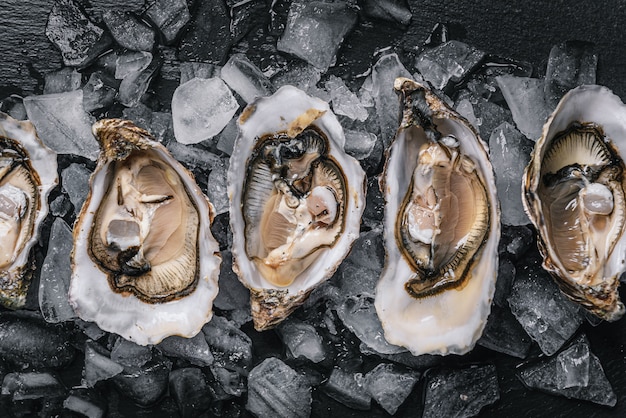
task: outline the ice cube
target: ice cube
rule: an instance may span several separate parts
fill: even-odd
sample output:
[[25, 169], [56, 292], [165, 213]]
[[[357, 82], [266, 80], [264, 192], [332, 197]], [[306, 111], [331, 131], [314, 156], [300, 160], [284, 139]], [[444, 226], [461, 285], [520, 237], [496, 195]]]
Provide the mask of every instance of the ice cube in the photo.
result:
[[362, 122], [366, 120], [368, 116], [368, 110], [362, 105], [358, 96], [349, 89], [341, 78], [331, 75], [325, 83], [325, 87], [330, 95], [330, 99], [334, 113], [338, 115], [344, 115], [353, 120], [357, 120]]
[[106, 408], [106, 404], [105, 402], [96, 390], [92, 389], [78, 387], [71, 390], [69, 396], [63, 401], [63, 408], [89, 418], [102, 418], [105, 416]]
[[436, 89], [442, 90], [451, 83], [459, 83], [465, 75], [472, 71], [483, 58], [486, 54], [474, 47], [459, 41], [451, 40], [424, 52], [417, 58], [415, 66], [423, 77]]
[[345, 371], [338, 367], [334, 367], [330, 376], [323, 389], [330, 397], [351, 408], [359, 410], [368, 410], [371, 406], [371, 397], [367, 389], [365, 379], [361, 373], [352, 373]]
[[229, 158], [220, 158], [219, 163], [212, 165], [211, 171], [208, 177], [207, 184], [207, 189], [206, 193], [209, 199], [214, 206], [216, 215], [228, 212], [229, 208], [229, 200], [227, 192], [227, 173], [229, 165]]
[[579, 41], [566, 41], [552, 47], [547, 64], [544, 89], [546, 101], [550, 109], [554, 109], [564, 94], [571, 89], [581, 85], [590, 84], [595, 84], [596, 80], [596, 72], [598, 57], [593, 44], [589, 42]]
[[85, 111], [89, 112], [111, 106], [115, 99], [117, 92], [115, 88], [111, 86], [107, 79], [108, 77], [102, 72], [93, 72], [88, 81], [83, 88], [83, 106]]
[[49, 239], [48, 250], [41, 269], [39, 289], [39, 302], [41, 311], [43, 316], [47, 322], [56, 323], [66, 321], [76, 316], [68, 300], [68, 292], [71, 274], [70, 256], [73, 246], [73, 241], [72, 232], [68, 225], [61, 219], [57, 218], [53, 223]]
[[49, 94], [69, 92], [80, 88], [82, 75], [74, 69], [68, 68], [67, 67], [62, 69], [45, 75], [44, 94]]
[[55, 377], [49, 373], [29, 372], [23, 373], [8, 373], [2, 382], [1, 395], [10, 397], [13, 402], [17, 402], [26, 400], [46, 398], [51, 398], [65, 396], [66, 391], [62, 383]]
[[29, 120], [35, 125], [38, 135], [45, 144], [57, 152], [63, 154], [74, 154], [95, 160], [99, 152], [99, 146], [91, 131], [93, 120], [90, 115], [85, 112], [83, 105], [83, 93], [81, 89], [73, 92], [34, 96], [29, 96], [24, 99], [24, 104], [26, 108]]
[[149, 3], [150, 5], [146, 12], [146, 14], [150, 19], [160, 30], [164, 36], [167, 43], [171, 43], [177, 36], [179, 32], [188, 22], [190, 18], [189, 9], [185, 0], [154, 0]]
[[[119, 87], [118, 100], [122, 105], [129, 107], [133, 107], [138, 105], [142, 97], [146, 92], [153, 77], [161, 65], [161, 58], [158, 56], [153, 56], [152, 59], [146, 67], [140, 66], [141, 70], [133, 71], [130, 72], [125, 75]], [[146, 63], [140, 61], [141, 64]], [[144, 52], [143, 54], [148, 54]]]
[[113, 345], [110, 357], [113, 361], [126, 367], [140, 367], [147, 363], [152, 357], [152, 353], [150, 347], [146, 346], [141, 346], [125, 339], [119, 336]]
[[109, 379], [112, 377], [117, 375], [123, 371], [123, 366], [110, 359], [110, 353], [105, 349], [92, 340], [88, 340], [85, 344], [85, 360], [83, 372], [83, 383], [88, 387], [94, 387], [97, 382]]
[[279, 359], [272, 357], [266, 359], [251, 371], [248, 377], [248, 398], [246, 409], [259, 417], [294, 418], [298, 417], [307, 418], [311, 413], [311, 388], [304, 377], [300, 375]]
[[258, 67], [254, 64], [243, 54], [233, 54], [221, 70], [221, 77], [228, 85], [233, 90], [247, 103], [252, 102], [255, 98], [268, 96], [274, 93], [275, 90], [271, 82], [261, 71]]
[[406, 4], [406, 0], [365, 0], [363, 4], [363, 11], [368, 16], [403, 25], [408, 25], [412, 18], [412, 14]]
[[279, 333], [284, 344], [293, 358], [306, 358], [314, 363], [318, 363], [325, 359], [326, 355], [322, 339], [316, 330], [312, 325], [302, 322], [294, 318], [290, 318], [281, 323], [278, 329]]
[[489, 349], [523, 359], [527, 356], [532, 344], [530, 337], [529, 337], [513, 315], [508, 307], [492, 306], [490, 314], [484, 331], [481, 337], [478, 341], [478, 344]]
[[366, 387], [368, 392], [375, 401], [385, 409], [389, 414], [394, 415], [399, 407], [405, 401], [412, 391], [420, 376], [418, 372], [407, 370], [397, 365], [386, 363], [381, 363], [365, 375]]
[[362, 131], [346, 130], [344, 131], [346, 140], [345, 145], [345, 152], [359, 160], [363, 160], [370, 156], [375, 147], [377, 140], [377, 136], [373, 133]]
[[102, 17], [104, 22], [109, 29], [116, 42], [121, 46], [130, 50], [139, 51], [151, 51], [155, 42], [155, 33], [149, 26], [142, 22], [133, 14], [116, 9], [114, 10], [108, 10], [104, 12]]
[[588, 344], [574, 344], [557, 355], [557, 359], [556, 383], [557, 389], [565, 389], [575, 387], [587, 387], [589, 383], [590, 350]]
[[127, 52], [118, 56], [115, 69], [115, 78], [121, 80], [134, 73], [142, 71], [148, 67], [153, 57], [151, 52], [137, 51], [135, 52]]
[[214, 360], [213, 356], [210, 351], [204, 335], [201, 332], [192, 338], [187, 338], [176, 336], [171, 336], [160, 342], [157, 346], [163, 353], [169, 356], [182, 358], [188, 361], [192, 364], [202, 367], [212, 364]]
[[215, 360], [215, 365], [242, 372], [249, 370], [252, 363], [252, 340], [233, 323], [225, 318], [213, 314], [211, 321], [204, 326], [202, 330]]
[[274, 75], [271, 80], [273, 84], [277, 89], [285, 85], [292, 85], [304, 91], [308, 92], [310, 88], [316, 86], [321, 77], [321, 71], [314, 66], [305, 62], [297, 62], [289, 65], [289, 67]]
[[210, 368], [212, 374], [220, 388], [228, 395], [239, 397], [246, 391], [246, 387], [242, 377], [238, 372], [230, 370], [220, 366], [212, 365]]
[[352, 29], [357, 19], [357, 14], [346, 2], [340, 1], [328, 3], [320, 1], [294, 1], [290, 8], [285, 29], [277, 44], [278, 50], [292, 54], [304, 60], [324, 72], [334, 64], [337, 53], [345, 35]]
[[112, 381], [119, 391], [124, 395], [141, 406], [146, 406], [154, 404], [167, 391], [169, 375], [172, 363], [165, 358], [158, 358], [148, 362], [140, 368], [125, 368], [123, 372], [113, 377]]
[[62, 171], [61, 175], [63, 188], [67, 193], [74, 207], [74, 212], [76, 216], [80, 213], [84, 202], [89, 192], [89, 180], [91, 175], [91, 171], [81, 164], [77, 163], [72, 163]]
[[220, 78], [203, 79], [195, 78], [176, 88], [172, 100], [172, 112], [175, 138], [182, 144], [194, 144], [213, 137], [219, 133], [229, 122], [237, 110], [239, 106], [230, 90]]

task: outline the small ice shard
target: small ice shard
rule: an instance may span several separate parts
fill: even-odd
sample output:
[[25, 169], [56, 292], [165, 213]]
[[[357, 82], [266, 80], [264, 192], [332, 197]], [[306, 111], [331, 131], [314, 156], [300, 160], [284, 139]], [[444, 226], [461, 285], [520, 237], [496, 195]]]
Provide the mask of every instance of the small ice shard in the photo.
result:
[[515, 280], [509, 299], [510, 309], [529, 336], [538, 343], [543, 353], [547, 355], [554, 355], [563, 345], [576, 331], [583, 321], [583, 317], [578, 306], [566, 298], [559, 290], [557, 286], [550, 276], [541, 266], [541, 261], [538, 254], [527, 257], [528, 263], [518, 267]]
[[312, 325], [305, 323], [293, 318], [290, 318], [280, 324], [278, 330], [283, 343], [293, 358], [305, 358], [314, 363], [318, 363], [325, 359], [326, 355], [322, 339], [316, 330]]
[[368, 116], [367, 110], [362, 104], [357, 95], [351, 91], [349, 89], [341, 78], [331, 75], [325, 83], [325, 89], [329, 92], [333, 110], [336, 115], [343, 115], [353, 120], [357, 120], [362, 122], [366, 120]]
[[242, 372], [247, 371], [252, 364], [252, 340], [233, 323], [225, 318], [214, 315], [210, 322], [204, 326], [202, 330], [215, 360], [215, 365]]
[[182, 358], [197, 366], [204, 367], [213, 363], [214, 359], [205, 338], [203, 334], [200, 333], [191, 338], [185, 338], [177, 336], [171, 336], [163, 340], [157, 346], [165, 355]]
[[534, 144], [513, 126], [507, 122], [504, 122], [494, 130], [489, 139], [489, 153], [496, 177], [496, 184], [501, 210], [501, 223], [508, 225], [523, 225], [531, 223], [523, 207], [521, 196], [523, 173], [525, 168], [529, 161]]
[[254, 64], [243, 54], [238, 53], [232, 55], [221, 70], [221, 77], [228, 85], [233, 90], [248, 104], [258, 97], [264, 97], [273, 94], [275, 90], [271, 82], [261, 71], [258, 67]]
[[532, 141], [537, 141], [541, 135], [542, 128], [551, 110], [544, 99], [544, 81], [541, 79], [526, 77], [518, 77], [510, 75], [503, 75], [496, 78], [498, 84], [509, 108], [511, 110], [513, 119], [518, 129]]
[[459, 101], [459, 102], [455, 104], [455, 109], [458, 113], [469, 121], [471, 125], [478, 129], [482, 122], [479, 118], [477, 118], [474, 111], [473, 106], [469, 99], [463, 99]]
[[147, 17], [158, 27], [165, 38], [166, 43], [171, 43], [177, 36], [180, 30], [184, 26], [189, 22], [190, 15], [186, 0], [154, 0], [149, 3], [149, 7], [146, 12]]
[[596, 72], [598, 60], [598, 56], [592, 43], [581, 41], [567, 41], [552, 47], [548, 60], [544, 85], [544, 89], [546, 102], [550, 109], [554, 109], [560, 100], [566, 92], [578, 86], [588, 84], [596, 84]]
[[435, 89], [442, 90], [451, 83], [459, 83], [465, 75], [472, 71], [485, 56], [484, 52], [479, 50], [474, 47], [459, 41], [451, 40], [424, 52], [417, 58], [415, 66], [426, 81], [428, 81]]
[[169, 388], [170, 394], [174, 399], [178, 407], [181, 417], [194, 417], [199, 416], [209, 408], [212, 401], [212, 397], [208, 395], [208, 387], [203, 371], [197, 368], [187, 367], [174, 370], [170, 373], [169, 380]]
[[1, 389], [1, 395], [9, 397], [13, 403], [15, 402], [45, 398], [52, 398], [65, 396], [66, 390], [62, 383], [55, 377], [49, 373], [27, 372], [25, 373], [9, 373], [4, 376]]
[[149, 26], [142, 22], [133, 14], [115, 9], [117, 10], [108, 10], [104, 12], [102, 17], [104, 22], [107, 26], [116, 42], [121, 46], [130, 50], [139, 51], [151, 51], [155, 42], [155, 33]]
[[172, 112], [175, 137], [177, 141], [183, 144], [194, 144], [213, 137], [219, 133], [228, 123], [236, 112], [239, 106], [236, 100], [227, 85], [220, 78], [203, 79], [195, 78], [176, 88], [172, 100]]
[[369, 157], [374, 149], [377, 141], [377, 136], [372, 133], [364, 131], [346, 130], [344, 132], [346, 138], [346, 142], [344, 148], [347, 153], [358, 160], [363, 160]]
[[105, 417], [106, 407], [106, 403], [100, 395], [98, 391], [91, 389], [78, 387], [71, 390], [69, 396], [63, 401], [63, 408], [76, 413], [89, 418], [101, 418]]
[[344, 324], [351, 331], [362, 341], [371, 348], [377, 352], [385, 354], [393, 354], [406, 351], [405, 348], [393, 345], [387, 342], [384, 337], [383, 329], [375, 309], [373, 296], [365, 294], [347, 297], [337, 308], [337, 313]]
[[[118, 101], [123, 105], [129, 107], [133, 107], [138, 105], [142, 97], [146, 92], [152, 79], [161, 65], [161, 58], [155, 55], [146, 67], [145, 60], [140, 58], [136, 71], [129, 71], [123, 78], [119, 86]], [[137, 54], [151, 54], [143, 52]], [[134, 63], [128, 63], [132, 66]], [[143, 55], [147, 58], [149, 56]]]
[[61, 175], [63, 188], [67, 193], [74, 207], [75, 216], [79, 214], [89, 191], [89, 180], [91, 175], [91, 171], [81, 164], [73, 163], [62, 171]]
[[221, 151], [230, 156], [232, 154], [234, 147], [234, 143], [237, 136], [238, 131], [237, 122], [237, 118], [233, 117], [229, 122], [223, 130], [218, 134], [217, 139], [217, 149]]
[[354, 296], [360, 299], [360, 294], [370, 295], [374, 294], [383, 265], [385, 255], [384, 254], [382, 236], [381, 230], [374, 230], [361, 233], [359, 237], [354, 243], [351, 252], [341, 265], [340, 270], [339, 283], [343, 297]]
[[422, 417], [428, 418], [466, 417], [476, 416], [482, 408], [496, 402], [500, 397], [495, 365], [487, 364], [461, 369], [438, 369], [429, 371], [426, 375], [424, 411]]
[[117, 94], [116, 90], [108, 79], [109, 77], [101, 72], [94, 72], [91, 75], [87, 83], [83, 87], [83, 106], [85, 111], [89, 112], [111, 106], [113, 103]]
[[194, 78], [198, 78], [207, 79], [217, 77], [219, 77], [221, 72], [221, 67], [213, 64], [200, 62], [180, 62], [180, 83], [181, 85]]
[[371, 397], [366, 387], [366, 381], [361, 373], [352, 373], [345, 371], [338, 367], [334, 367], [330, 376], [323, 389], [330, 397], [351, 408], [359, 410], [369, 410], [371, 406]]
[[408, 25], [412, 17], [412, 14], [407, 5], [405, 0], [365, 0], [362, 7], [364, 12], [367, 16], [403, 25]]
[[230, 28], [235, 29], [232, 25], [230, 11], [225, 1], [221, 0], [206, 0], [195, 3], [193, 16], [179, 43], [178, 58], [184, 61], [194, 61], [207, 62], [212, 64], [223, 65], [233, 44], [234, 38]]
[[569, 398], [584, 400], [611, 407], [616, 405], [617, 397], [606, 376], [599, 360], [589, 349], [589, 342], [584, 334], [575, 339], [571, 346], [556, 356], [542, 360], [536, 363], [522, 367], [517, 374], [524, 384], [529, 387], [538, 389], [544, 392]]
[[227, 192], [227, 183], [226, 179], [230, 159], [226, 157], [220, 159], [218, 164], [214, 164], [211, 166], [211, 170], [208, 177], [206, 194], [213, 205], [215, 209], [215, 214], [217, 215], [228, 212], [229, 208], [229, 200]]
[[48, 17], [45, 34], [60, 51], [65, 65], [74, 67], [84, 65], [96, 57], [108, 47], [110, 40], [101, 28], [93, 24], [83, 12], [77, 3], [72, 0], [56, 0]]
[[514, 123], [511, 112], [507, 109], [484, 99], [478, 99], [477, 102], [473, 106], [474, 113], [476, 117], [481, 123], [478, 127], [480, 135], [483, 140], [487, 141], [496, 127], [505, 122]]
[[141, 406], [146, 406], [154, 404], [167, 391], [169, 374], [172, 364], [167, 358], [157, 358], [156, 360], [150, 361], [140, 368], [125, 368], [123, 372], [112, 378], [112, 381], [120, 392]]
[[264, 360], [251, 371], [248, 377], [248, 398], [246, 409], [259, 417], [292, 418], [306, 418], [310, 416], [312, 399], [310, 386], [307, 382], [305, 377], [301, 376], [279, 359], [271, 357]]
[[385, 411], [392, 415], [396, 413], [398, 408], [403, 404], [412, 391], [420, 376], [418, 372], [409, 371], [397, 365], [386, 363], [381, 363], [365, 375], [366, 387], [368, 392], [377, 403], [382, 406]]
[[111, 360], [126, 367], [140, 367], [147, 363], [152, 357], [151, 347], [147, 346], [141, 346], [137, 344], [120, 337], [119, 336], [113, 345], [110, 356]]
[[478, 344], [489, 349], [519, 358], [525, 358], [530, 350], [532, 343], [530, 338], [512, 314], [508, 308], [502, 308], [498, 306], [492, 306], [490, 315], [487, 322], [485, 329], [481, 337], [478, 341]]
[[92, 119], [90, 115], [85, 112], [83, 105], [83, 90], [76, 90], [71, 92], [47, 95], [29, 96], [24, 99], [24, 104], [26, 108], [29, 120], [35, 125], [39, 136], [44, 144], [61, 154], [74, 154], [95, 160], [99, 152], [99, 146], [91, 131]]
[[109, 379], [112, 377], [117, 375], [123, 371], [123, 366], [110, 359], [110, 353], [102, 347], [92, 340], [88, 340], [85, 344], [85, 360], [83, 372], [83, 383], [88, 387], [94, 387], [95, 384], [100, 381]]
[[121, 55], [119, 55], [116, 61], [115, 74], [115, 79], [123, 79], [134, 73], [143, 71], [145, 69], [149, 66], [153, 56], [150, 52], [138, 51], [134, 52], [127, 52]]
[[82, 75], [74, 69], [68, 68], [67, 67], [62, 69], [45, 75], [44, 94], [64, 93], [79, 89], [80, 88]]
[[39, 302], [41, 311], [43, 316], [47, 322], [57, 323], [69, 320], [76, 317], [76, 316], [69, 302], [67, 294], [69, 287], [69, 280], [71, 276], [70, 255], [73, 244], [72, 232], [68, 225], [61, 219], [57, 218], [53, 223], [49, 239], [48, 250], [41, 269], [39, 292]]
[[346, 2], [340, 1], [329, 3], [321, 1], [296, 1], [290, 6], [286, 27], [277, 44], [277, 49], [294, 55], [308, 62], [324, 72], [334, 63], [336, 54], [343, 41], [344, 36], [352, 29], [357, 19], [357, 14]]
[[216, 382], [219, 386], [226, 394], [239, 397], [246, 391], [246, 387], [241, 375], [235, 371], [229, 370], [223, 367], [212, 365], [210, 368], [212, 374]]

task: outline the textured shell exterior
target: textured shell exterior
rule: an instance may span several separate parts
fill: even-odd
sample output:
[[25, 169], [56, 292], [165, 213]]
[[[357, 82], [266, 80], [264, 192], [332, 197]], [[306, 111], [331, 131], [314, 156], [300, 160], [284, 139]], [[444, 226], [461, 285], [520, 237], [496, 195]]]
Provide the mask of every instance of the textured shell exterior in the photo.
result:
[[[90, 257], [87, 249], [95, 214], [106, 190], [104, 183], [111, 160], [107, 155], [115, 150], [101, 150], [96, 169], [90, 179], [90, 191], [74, 227], [74, 246], [71, 259], [73, 271], [69, 293], [70, 303], [81, 319], [97, 323], [102, 330], [112, 332], [140, 345], [156, 344], [168, 336], [179, 336], [189, 338], [195, 336], [212, 317], [212, 303], [218, 292], [218, 279], [221, 260], [218, 244], [209, 229], [214, 216], [213, 206], [197, 185], [192, 174], [175, 159], [164, 146], [155, 141], [144, 131], [145, 135], [135, 138], [139, 147], [152, 150], [165, 162], [169, 164], [181, 178], [189, 195], [198, 211], [200, 225], [198, 233], [199, 280], [197, 286], [190, 294], [168, 302], [151, 304], [142, 301], [133, 295], [123, 295], [112, 290], [107, 280], [107, 276]], [[113, 119], [96, 122], [116, 124], [124, 121]]]
[[[411, 80], [400, 78], [394, 84], [405, 107], [401, 123], [395, 138], [388, 151], [385, 167], [380, 183], [385, 199], [384, 236], [386, 255], [386, 262], [377, 287], [375, 306], [388, 342], [405, 347], [414, 355], [429, 354], [462, 354], [471, 350], [484, 329], [494, 293], [498, 267], [498, 245], [500, 233], [500, 217], [493, 170], [485, 143], [480, 139], [474, 127], [426, 87]], [[473, 160], [487, 190], [490, 225], [481, 249], [474, 258], [469, 278], [464, 286], [445, 290], [434, 295], [417, 299], [410, 296], [405, 289], [405, 283], [415, 273], [401, 253], [394, 233], [401, 204], [409, 186], [417, 158], [417, 152], [406, 142], [413, 140], [411, 133], [418, 121], [406, 99], [414, 91], [423, 93], [424, 102], [420, 105], [428, 109], [439, 132], [446, 135], [452, 134], [458, 139], [460, 149]]]
[[40, 204], [36, 211], [33, 233], [10, 267], [5, 270], [3, 280], [16, 284], [14, 289], [1, 290], [3, 303], [12, 308], [18, 308], [24, 305], [28, 288], [26, 283], [19, 283], [24, 277], [30, 275], [30, 255], [32, 248], [39, 239], [39, 231], [41, 223], [46, 217], [49, 211], [48, 196], [52, 189], [58, 184], [57, 161], [55, 152], [44, 145], [38, 137], [34, 126], [28, 121], [19, 121], [5, 114], [0, 111], [0, 135], [19, 143], [28, 155], [29, 161], [34, 173], [33, 177], [39, 181], [37, 188], [40, 198]]
[[[304, 92], [292, 86], [284, 86], [272, 96], [258, 99], [245, 109], [239, 119], [239, 132], [230, 161], [228, 176], [228, 191], [230, 202], [230, 221], [233, 234], [233, 267], [243, 284], [251, 290], [252, 313], [257, 329], [269, 328], [281, 321], [303, 302], [312, 290], [321, 283], [332, 276], [350, 250], [352, 244], [359, 234], [361, 218], [365, 203], [365, 175], [358, 161], [344, 153], [345, 138], [341, 126], [326, 102], [309, 96]], [[329, 139], [330, 145], [329, 153], [341, 168], [347, 180], [346, 189], [347, 200], [345, 227], [337, 242], [331, 247], [323, 250], [323, 254], [287, 287], [277, 287], [266, 280], [246, 254], [245, 229], [242, 207], [246, 169], [258, 139], [266, 135], [294, 130], [299, 131], [308, 126], [315, 126]]]
[[[624, 305], [620, 302], [617, 292], [619, 277], [626, 269], [626, 235], [622, 232], [604, 265], [602, 287], [612, 295], [606, 294], [606, 301], [610, 300], [611, 307], [591, 305], [581, 295], [576, 283], [572, 283], [566, 278], [547, 231], [546, 223], [537, 192], [540, 184], [542, 161], [550, 143], [556, 134], [565, 130], [574, 122], [591, 123], [599, 126], [612, 143], [622, 160], [626, 160], [626, 105], [606, 87], [595, 85], [584, 85], [569, 91], [562, 99], [543, 127], [542, 135], [536, 144], [524, 174], [522, 198], [526, 212], [538, 231], [538, 247], [544, 258], [543, 267], [551, 273], [565, 294], [597, 315], [608, 320], [617, 320], [624, 314]], [[621, 182], [626, 186], [626, 180]]]

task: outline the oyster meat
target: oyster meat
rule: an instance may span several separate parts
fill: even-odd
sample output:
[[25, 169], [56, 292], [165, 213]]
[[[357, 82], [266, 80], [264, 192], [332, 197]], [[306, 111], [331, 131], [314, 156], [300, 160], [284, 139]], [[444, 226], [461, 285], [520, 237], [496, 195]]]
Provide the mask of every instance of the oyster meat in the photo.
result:
[[604, 87], [589, 85], [576, 88], [566, 94], [544, 126], [542, 135], [536, 144], [524, 174], [523, 199], [525, 209], [538, 232], [538, 246], [544, 258], [544, 268], [550, 272], [563, 292], [571, 299], [599, 317], [611, 321], [619, 319], [624, 314], [624, 305], [620, 302], [618, 293], [619, 277], [626, 269], [626, 239], [624, 225], [626, 221], [625, 190], [626, 184], [624, 158], [626, 151], [626, 107], [618, 97]]
[[387, 339], [390, 343], [406, 347], [414, 354], [461, 354], [470, 350], [482, 333], [489, 312], [497, 274], [500, 227], [499, 212], [494, 175], [485, 145], [473, 127], [427, 88], [413, 80], [397, 78], [394, 86], [400, 96], [404, 107], [402, 121], [388, 154], [380, 184], [385, 198], [384, 230], [386, 262], [376, 290], [375, 305]]
[[47, 199], [50, 192], [58, 183], [56, 153], [44, 145], [37, 136], [34, 126], [29, 121], [18, 121], [5, 114], [0, 112], [0, 286], [0, 304], [13, 309], [20, 308], [24, 306], [33, 268], [31, 250], [39, 238], [39, 227], [48, 212], [48, 204]]
[[234, 269], [251, 292], [252, 313], [256, 329], [261, 330], [276, 325], [304, 301], [313, 288], [332, 275], [348, 252], [359, 233], [361, 215], [364, 208], [365, 175], [357, 161], [345, 154], [343, 148], [345, 140], [342, 129], [327, 103], [312, 97], [292, 86], [285, 86], [272, 96], [255, 101], [246, 108], [239, 119], [239, 132], [231, 158], [228, 176], [231, 226], [233, 231], [233, 243]]
[[216, 295], [220, 261], [219, 247], [210, 230], [214, 212], [212, 205], [198, 187], [191, 174], [145, 131], [124, 120], [111, 119], [95, 122], [93, 131], [101, 146], [98, 164], [90, 180], [90, 192], [75, 225], [72, 259], [73, 273], [70, 289], [70, 302], [81, 319], [95, 322], [104, 330], [116, 333], [140, 345], [155, 344], [170, 335], [189, 337], [196, 335], [212, 315], [212, 302]]

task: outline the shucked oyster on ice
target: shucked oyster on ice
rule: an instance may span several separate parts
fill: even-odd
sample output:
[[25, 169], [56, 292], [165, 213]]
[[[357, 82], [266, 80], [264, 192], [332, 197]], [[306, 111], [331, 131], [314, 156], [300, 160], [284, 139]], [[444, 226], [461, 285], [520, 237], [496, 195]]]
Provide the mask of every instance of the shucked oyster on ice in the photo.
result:
[[252, 314], [256, 329], [263, 330], [279, 323], [305, 300], [314, 288], [332, 275], [348, 252], [359, 233], [361, 216], [364, 208], [364, 173], [357, 161], [343, 152], [345, 138], [340, 125], [327, 104], [291, 86], [284, 86], [271, 97], [258, 99], [246, 108], [239, 119], [239, 132], [231, 158], [228, 176], [231, 226], [233, 231], [233, 268], [251, 292]]
[[626, 220], [625, 189], [626, 184], [624, 158], [626, 151], [626, 107], [617, 96], [604, 87], [590, 85], [576, 88], [566, 94], [544, 126], [541, 138], [537, 141], [524, 177], [523, 201], [525, 209], [538, 232], [538, 246], [544, 258], [544, 268], [552, 274], [560, 288], [568, 297], [599, 317], [611, 321], [619, 319], [624, 314], [624, 305], [620, 302], [618, 293], [619, 277], [626, 269], [626, 238], [624, 226]]
[[56, 153], [45, 146], [37, 136], [35, 129], [30, 122], [16, 120], [5, 114], [0, 112], [0, 304], [10, 308], [19, 308], [24, 305], [32, 271], [31, 249], [38, 240], [40, 224], [48, 213], [48, 195], [58, 182]]
[[73, 272], [70, 288], [70, 301], [76, 312], [83, 320], [96, 322], [103, 330], [116, 333], [140, 345], [155, 344], [170, 335], [189, 337], [196, 335], [212, 315], [212, 302], [218, 291], [217, 283], [220, 263], [219, 247], [210, 230], [214, 212], [213, 207], [197, 186], [191, 174], [145, 131], [124, 120], [111, 119], [95, 122], [93, 131], [101, 146], [98, 164], [90, 180], [90, 192], [74, 227]]
[[421, 84], [405, 78], [398, 78], [394, 84], [404, 106], [402, 121], [396, 136], [389, 150], [381, 183], [386, 202], [384, 224], [386, 263], [377, 287], [375, 305], [387, 339], [390, 343], [406, 347], [415, 355], [427, 353], [440, 354], [462, 354], [470, 350], [481, 335], [488, 316], [495, 287], [498, 262], [497, 250], [500, 232], [499, 211], [494, 176], [485, 145], [473, 127], [432, 92]]

